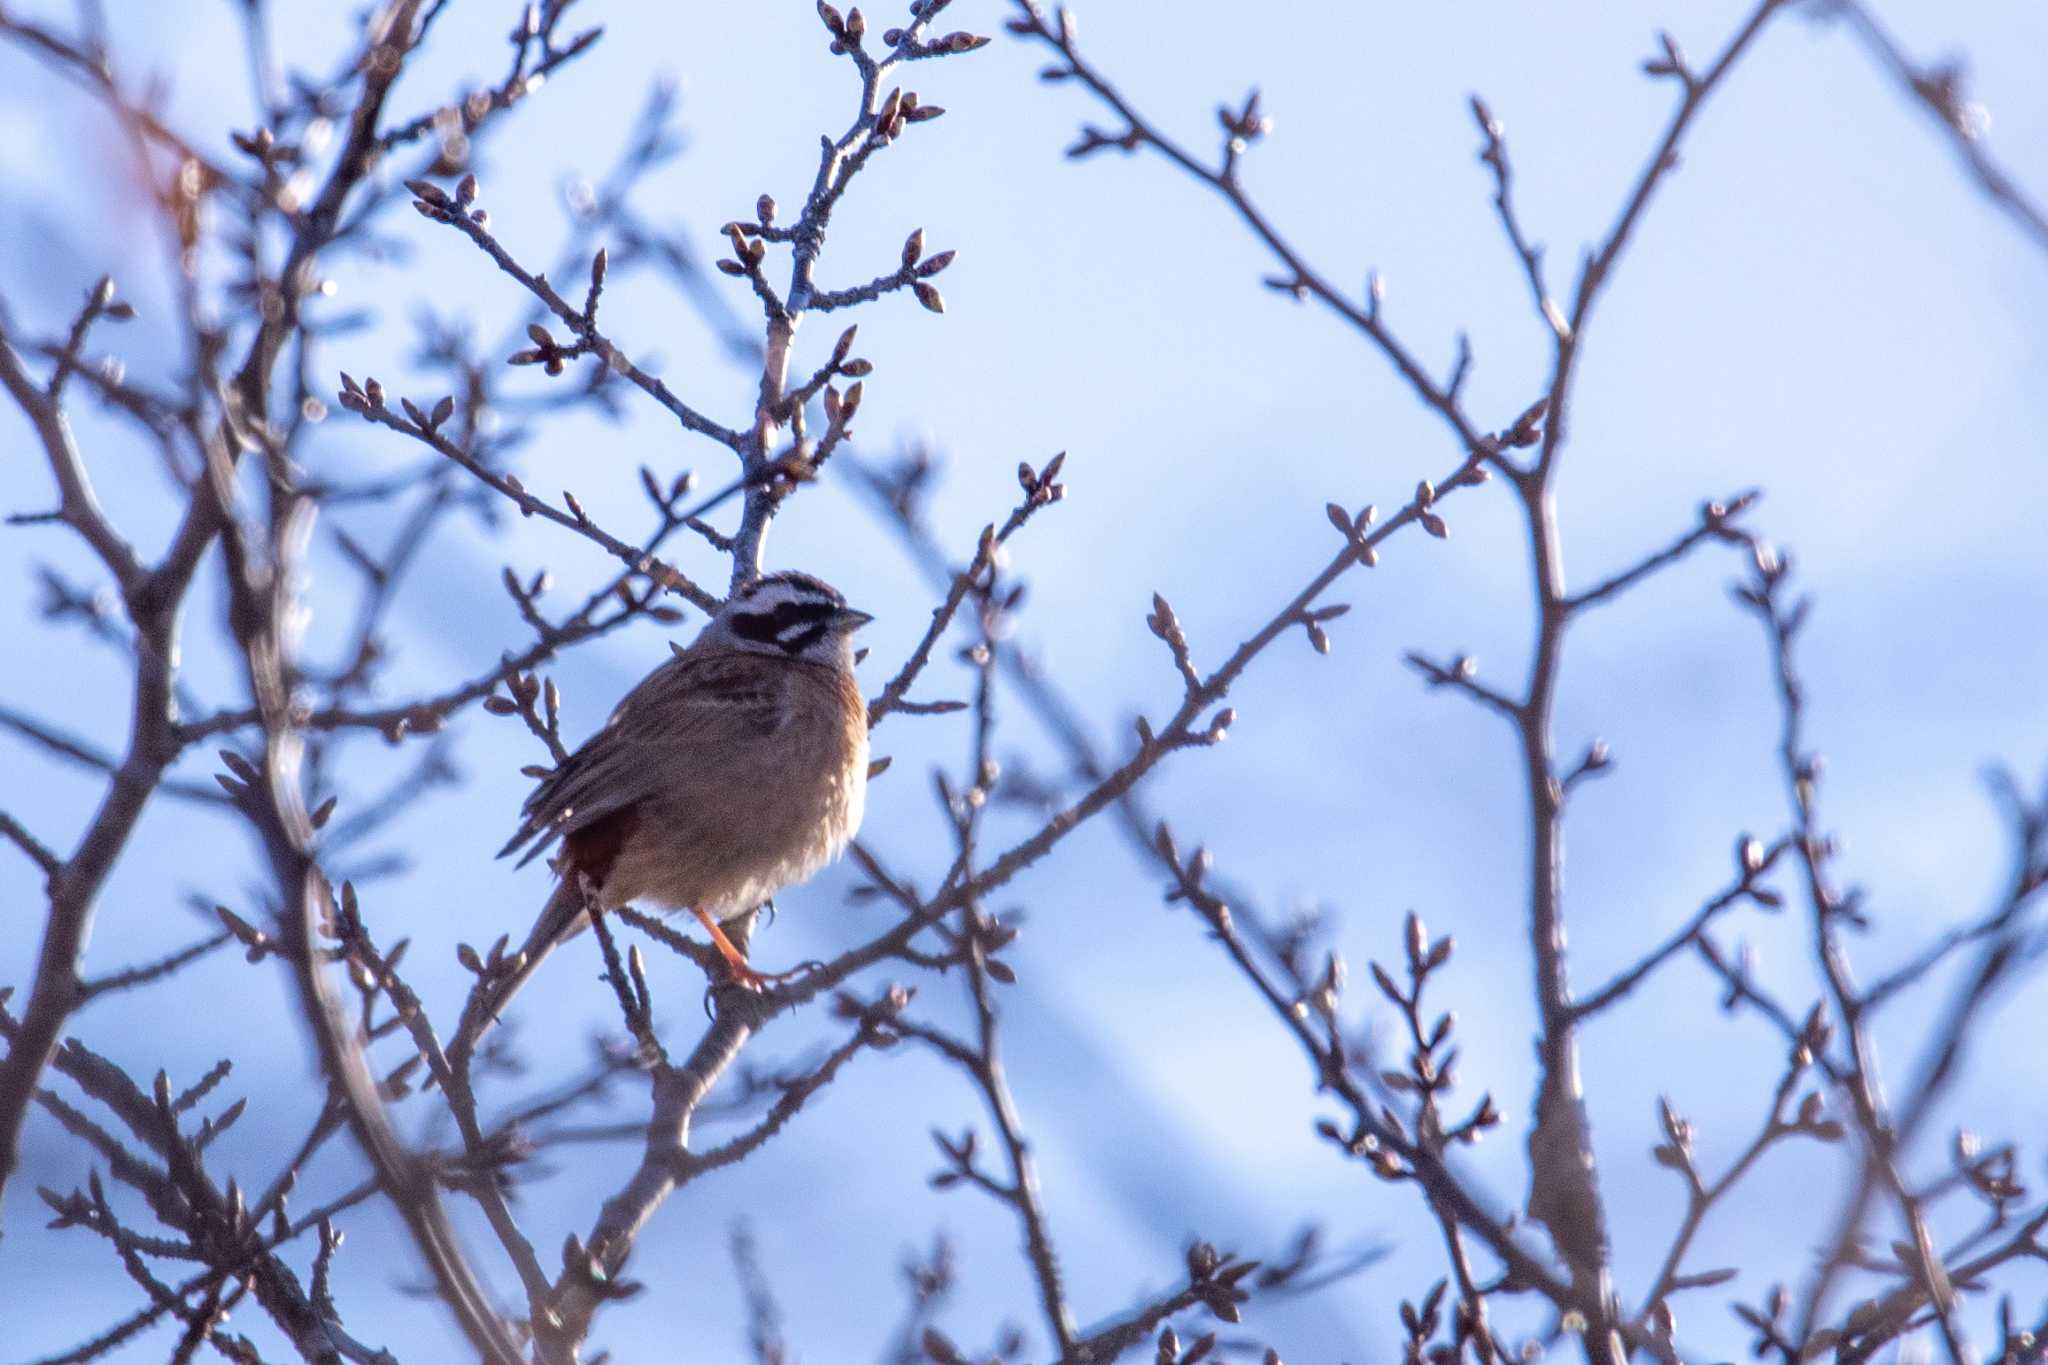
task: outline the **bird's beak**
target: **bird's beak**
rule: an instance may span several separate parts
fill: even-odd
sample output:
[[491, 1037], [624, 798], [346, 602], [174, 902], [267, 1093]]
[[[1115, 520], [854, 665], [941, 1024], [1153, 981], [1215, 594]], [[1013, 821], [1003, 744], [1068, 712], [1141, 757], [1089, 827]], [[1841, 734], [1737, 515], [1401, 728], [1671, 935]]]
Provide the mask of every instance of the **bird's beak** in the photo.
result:
[[840, 629], [848, 631], [856, 630], [872, 622], [874, 618], [871, 614], [853, 608], [841, 608], [834, 618], [835, 623]]

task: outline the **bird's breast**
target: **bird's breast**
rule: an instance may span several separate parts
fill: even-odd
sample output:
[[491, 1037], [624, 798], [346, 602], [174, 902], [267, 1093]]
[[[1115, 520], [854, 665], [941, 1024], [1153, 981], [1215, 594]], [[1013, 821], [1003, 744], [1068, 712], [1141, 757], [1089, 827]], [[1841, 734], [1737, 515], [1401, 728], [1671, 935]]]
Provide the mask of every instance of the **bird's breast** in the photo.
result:
[[655, 797], [643, 809], [643, 819], [607, 885], [607, 899], [697, 908], [720, 920], [742, 914], [813, 874], [844, 851], [864, 816], [868, 755], [864, 702], [850, 681], [829, 676], [798, 680], [804, 687], [830, 686], [831, 692], [798, 699], [778, 729], [725, 755], [720, 771], [695, 773], [688, 789]]

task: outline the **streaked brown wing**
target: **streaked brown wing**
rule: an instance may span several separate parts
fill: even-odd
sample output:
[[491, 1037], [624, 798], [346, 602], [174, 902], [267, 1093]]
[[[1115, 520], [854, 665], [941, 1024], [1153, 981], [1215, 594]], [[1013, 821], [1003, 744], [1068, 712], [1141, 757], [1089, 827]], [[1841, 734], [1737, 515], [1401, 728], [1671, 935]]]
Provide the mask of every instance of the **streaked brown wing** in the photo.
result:
[[671, 787], [690, 784], [700, 757], [725, 749], [732, 738], [770, 736], [784, 724], [787, 678], [774, 661], [732, 652], [698, 656], [682, 651], [651, 673], [622, 700], [603, 729], [570, 755], [526, 800], [521, 827], [500, 853], [501, 857], [525, 847], [520, 866], [540, 855], [557, 839]]

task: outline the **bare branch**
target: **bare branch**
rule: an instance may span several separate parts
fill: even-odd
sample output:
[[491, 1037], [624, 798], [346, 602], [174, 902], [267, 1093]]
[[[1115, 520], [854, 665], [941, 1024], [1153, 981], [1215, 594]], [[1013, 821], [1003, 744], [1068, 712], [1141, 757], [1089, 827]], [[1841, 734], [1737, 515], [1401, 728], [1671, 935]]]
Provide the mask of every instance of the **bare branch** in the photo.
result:
[[48, 878], [56, 876], [62, 868], [62, 859], [37, 839], [15, 817], [0, 811], [0, 833], [22, 850]]
[[[69, 367], [61, 359], [47, 390], [31, 381], [12, 342], [0, 324], [0, 381], [33, 424], [57, 484], [59, 499], [55, 517], [74, 529], [94, 550], [124, 595], [132, 598], [143, 589], [147, 572], [131, 546], [111, 526], [96, 496], [60, 401], [61, 384]], [[112, 303], [113, 288], [111, 279], [103, 281], [90, 295], [74, 329], [74, 344], [66, 353], [74, 356], [85, 326]]]
[[1729, 523], [1753, 506], [1760, 496], [1757, 490], [1746, 490], [1725, 501], [1710, 501], [1701, 506], [1699, 524], [1683, 534], [1670, 544], [1623, 571], [1567, 598], [1563, 605], [1567, 611], [1575, 613], [1593, 605], [1614, 599], [1657, 571], [1677, 563], [1699, 545], [1710, 539], [1736, 544], [1747, 544], [1741, 535], [1729, 529]]
[[1748, 899], [1773, 910], [1781, 903], [1775, 893], [1758, 885], [1758, 879], [1774, 865], [1790, 844], [1782, 839], [1766, 848], [1755, 840], [1745, 837], [1737, 842], [1738, 864], [1736, 882], [1703, 904], [1688, 923], [1652, 952], [1574, 1005], [1574, 1011], [1582, 1020], [1607, 1009], [1641, 984], [1650, 974], [1688, 946], [1698, 942], [1718, 915]]
[[[675, 417], [684, 429], [707, 437], [738, 450], [742, 437], [695, 411], [674, 394], [663, 381], [646, 373], [596, 327], [594, 292], [588, 310], [576, 308], [560, 295], [544, 274], [535, 274], [520, 266], [480, 219], [479, 211], [471, 210], [427, 181], [409, 181], [421, 212], [432, 219], [455, 227], [479, 246], [508, 275], [515, 279], [578, 337], [578, 348], [560, 352], [563, 357], [588, 351], [654, 399]], [[441, 453], [461, 460], [447, 449]], [[388, 421], [397, 430], [407, 429]]]

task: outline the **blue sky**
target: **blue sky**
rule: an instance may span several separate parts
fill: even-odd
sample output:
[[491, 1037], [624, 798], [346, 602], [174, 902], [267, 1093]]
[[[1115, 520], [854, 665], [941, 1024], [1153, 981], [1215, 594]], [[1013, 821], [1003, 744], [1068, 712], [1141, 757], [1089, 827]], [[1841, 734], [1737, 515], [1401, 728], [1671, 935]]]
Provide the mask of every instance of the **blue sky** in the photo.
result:
[[[1995, 893], [2006, 845], [1980, 773], [2002, 759], [2035, 782], [2048, 759], [2048, 550], [2044, 544], [2048, 260], [1968, 187], [1944, 142], [1841, 30], [1794, 13], [1777, 21], [1703, 117], [1589, 331], [1559, 494], [1569, 580], [1586, 585], [1672, 537], [1706, 497], [1762, 486], [1755, 524], [1792, 549], [1819, 605], [1804, 646], [1815, 743], [1830, 759], [1824, 808], [1878, 921], [1856, 950], [1870, 977]], [[1332, 319], [1259, 286], [1270, 265], [1217, 199], [1155, 159], [1059, 155], [1092, 108], [1077, 90], [1032, 79], [1042, 55], [1003, 37], [978, 55], [917, 70], [918, 93], [950, 110], [871, 165], [835, 222], [822, 277], [850, 284], [889, 268], [908, 229], [959, 253], [939, 319], [899, 297], [860, 312], [866, 448], [925, 439], [946, 458], [933, 516], [959, 554], [1014, 501], [1014, 465], [1068, 450], [1069, 499], [1018, 537], [1014, 566], [1033, 586], [1019, 629], [1111, 747], [1178, 697], [1175, 673], [1141, 618], [1161, 590], [1209, 661], [1259, 625], [1330, 552], [1323, 502], [1391, 504], [1457, 456], [1377, 355]], [[1209, 148], [1215, 105], [1258, 83], [1277, 126], [1244, 169], [1258, 201], [1330, 279], [1386, 278], [1388, 317], [1409, 346], [1447, 370], [1461, 328], [1476, 350], [1468, 410], [1500, 427], [1542, 390], [1549, 344], [1494, 220], [1466, 97], [1481, 92], [1507, 126], [1524, 225], [1550, 248], [1553, 289], [1608, 224], [1663, 125], [1672, 93], [1638, 72], [1661, 24], [1702, 61], [1740, 21], [1741, 5], [1701, 0], [1681, 6], [1411, 7], [1084, 6], [1084, 47], [1164, 129]], [[1306, 1067], [1193, 919], [1160, 907], [1157, 879], [1104, 823], [1016, 883], [1000, 904], [1025, 910], [1008, 1046], [1078, 1314], [1092, 1322], [1173, 1281], [1188, 1235], [1260, 1255], [1313, 1217], [1343, 1246], [1396, 1248], [1356, 1281], [1250, 1318], [1291, 1362], [1391, 1357], [1394, 1304], [1442, 1273], [1421, 1209], [1328, 1151]], [[1461, 943], [1440, 1003], [1458, 1009], [1465, 1086], [1526, 1119], [1532, 1035], [1515, 754], [1499, 721], [1413, 680], [1403, 653], [1474, 654], [1484, 675], [1511, 684], [1529, 642], [1526, 551], [1511, 500], [1496, 486], [1447, 506], [1449, 541], [1407, 537], [1333, 595], [1354, 604], [1327, 659], [1284, 641], [1238, 687], [1232, 741], [1170, 764], [1150, 798], [1269, 909], [1331, 905], [1347, 957], [1392, 959], [1408, 909]], [[984, 1122], [962, 1078], [903, 1048], [861, 1060], [769, 1150], [665, 1209], [632, 1266], [655, 1290], [603, 1319], [603, 1341], [633, 1360], [688, 1338], [687, 1359], [737, 1359], [745, 1321], [724, 1245], [734, 1218], [749, 1219], [805, 1360], [873, 1357], [902, 1300], [896, 1262], [941, 1227], [959, 1238], [965, 1287], [944, 1321], [967, 1344], [1033, 1312], [1012, 1223], [971, 1193], [928, 1191], [929, 1129]], [[1575, 980], [1603, 981], [1724, 883], [1735, 833], [1781, 827], [1769, 677], [1757, 627], [1726, 600], [1733, 558], [1710, 551], [1584, 624], [1566, 659], [1559, 748], [1606, 737], [1619, 766], [1573, 806], [1567, 875]], [[805, 2], [745, 6], [587, 5], [608, 36], [518, 115], [479, 171], [498, 234], [525, 261], [552, 258], [563, 179], [607, 165], [653, 80], [679, 81], [690, 148], [637, 196], [705, 254], [764, 189], [793, 205], [855, 94]], [[0, 295], [21, 324], [56, 329], [97, 274], [114, 268], [144, 317], [113, 340], [139, 375], [164, 372], [168, 309], [145, 221], [114, 178], [119, 144], [81, 96], [0, 48]], [[1588, 1089], [1622, 1266], [1651, 1267], [1681, 1209], [1678, 1182], [1648, 1159], [1659, 1092], [1699, 1121], [1708, 1163], [1733, 1155], [1760, 1114], [1783, 1049], [1754, 1019], [1719, 1014], [1704, 975], [1687, 962], [1585, 1040]], [[452, 945], [522, 930], [545, 894], [542, 873], [493, 862], [535, 757], [513, 724], [474, 714], [452, 728], [466, 786], [430, 797], [379, 845], [408, 851], [412, 870], [364, 888], [373, 925], [415, 937], [416, 984], [451, 1011], [462, 985]], [[264, 1096], [280, 1128], [245, 1122], [229, 1152], [259, 1165], [317, 1093], [279, 975], [224, 959], [170, 991], [95, 1005], [77, 1031], [138, 1070], [191, 1077], [233, 1052], [236, 1092]], [[554, 570], [562, 602], [610, 572], [591, 546], [526, 521], [490, 538], [465, 525], [436, 540], [394, 625], [393, 693], [486, 669], [516, 622], [496, 582], [501, 564]], [[186, 893], [245, 905], [257, 873], [240, 832], [191, 808], [157, 804], [105, 896], [93, 960], [102, 970], [192, 938]], [[2, 534], [0, 697], [116, 747], [123, 681], [107, 650], [29, 618], [38, 563], [92, 582], [89, 561], [54, 530]], [[1965, 53], [1996, 156], [2048, 194], [2047, 12], [1982, 0], [1881, 9], [1912, 53]], [[337, 306], [381, 306], [388, 325], [335, 341], [327, 365], [404, 384], [410, 312], [425, 299], [497, 336], [523, 304], [478, 254], [409, 214], [388, 224], [416, 253], [406, 267], [340, 269]], [[769, 560], [820, 572], [873, 612], [871, 689], [918, 638], [930, 603], [914, 567], [850, 488], [827, 478], [776, 523]], [[524, 453], [528, 484], [571, 488], [605, 525], [637, 525], [639, 464], [724, 478], [728, 455], [636, 403], [623, 424], [562, 421]], [[206, 140], [250, 123], [229, 5], [191, 1], [115, 17], [124, 74], [166, 73], [172, 121]], [[1705, 1233], [1693, 1265], [1740, 1264], [1745, 1298], [1801, 1270], [1842, 1168], [1816, 1151], [1785, 1151]], [[644, 276], [607, 291], [611, 332], [702, 408], [733, 421], [753, 388], [686, 302]], [[897, 765], [873, 790], [866, 837], [895, 864], [935, 876], [946, 842], [923, 771], [965, 753], [959, 719], [893, 719], [876, 738]], [[80, 1181], [79, 1153], [47, 1122], [29, 1129], [30, 1178], [8, 1189], [0, 1283], [102, 1287], [129, 1302], [102, 1245], [42, 1233], [32, 1184]], [[1954, 1106], [1992, 1140], [2039, 1133], [2024, 993], [2006, 1000]], [[354, 1226], [343, 1298], [409, 1360], [447, 1326], [392, 1286], [416, 1278], [393, 1226]], [[498, 72], [512, 5], [462, 0], [394, 103], [407, 112]], [[572, 1067], [616, 1015], [585, 972], [558, 967], [528, 995], [522, 1037], [540, 1078]], [[757, 949], [770, 966], [844, 949], [878, 927], [843, 868], [790, 895]], [[97, 784], [0, 736], [0, 800], [61, 848], [90, 815]], [[150, 458], [84, 411], [79, 432], [113, 515], [154, 550], [171, 514]], [[560, 669], [569, 732], [584, 734], [668, 645], [644, 628], [583, 649]], [[570, 1147], [524, 1205], [540, 1245], [583, 1227], [626, 1151]], [[1788, 1000], [1814, 993], [1797, 919], [1734, 921]], [[337, 418], [315, 446], [331, 471], [376, 471], [414, 459], [392, 434]], [[16, 416], [0, 415], [10, 511], [48, 500], [41, 459]], [[1468, 1169], [1506, 1205], [1520, 1199], [1520, 1137], [1478, 1147]], [[1897, 1086], [1940, 987], [1901, 1005], [1879, 1044]], [[236, 696], [215, 625], [195, 620], [188, 671], [207, 696]], [[333, 51], [349, 7], [307, 6], [282, 36], [288, 55]], [[1683, 1339], [1713, 1354], [1742, 1344], [1708, 1295], [1680, 1317]], [[32, 1312], [23, 1350], [72, 1345], [93, 1317]], [[28, 867], [0, 857], [0, 899], [23, 923], [38, 901]], [[673, 972], [663, 1015], [678, 1040], [697, 1022], [695, 986]], [[371, 791], [410, 761], [363, 742], [352, 758]], [[1006, 701], [1004, 754], [1045, 751], [1020, 703]], [[759, 1043], [762, 1059], [797, 1056], [823, 1029], [800, 1021]], [[35, 946], [25, 929], [0, 940], [0, 981], [23, 980]], [[960, 0], [961, 26], [998, 32], [996, 5]], [[930, 981], [918, 1007], [951, 1017], [956, 983]], [[924, 691], [950, 696], [967, 674], [941, 663]], [[333, 640], [315, 581], [311, 648]]]

